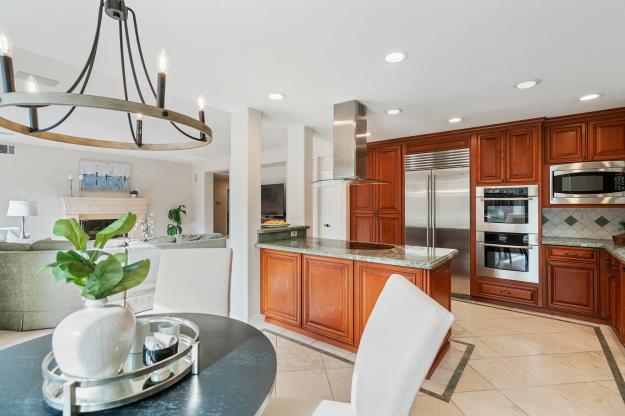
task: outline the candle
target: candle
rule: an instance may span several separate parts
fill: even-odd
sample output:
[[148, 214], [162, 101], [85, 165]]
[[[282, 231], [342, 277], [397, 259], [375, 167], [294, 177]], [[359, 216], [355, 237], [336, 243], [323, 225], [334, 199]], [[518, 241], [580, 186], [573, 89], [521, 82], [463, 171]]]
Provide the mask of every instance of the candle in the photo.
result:
[[[199, 113], [199, 120], [203, 123], [205, 123], [205, 115], [204, 111], [205, 101], [204, 99], [201, 95], [197, 100], [198, 109]], [[206, 139], [206, 135], [204, 132], [200, 132], [200, 138], [202, 139]]]
[[137, 112], [136, 117], [136, 132], [137, 144], [140, 148], [142, 145], [142, 114]]
[[164, 50], [162, 50], [158, 57], [158, 70], [159, 68], [157, 79], [157, 106], [161, 108], [165, 108], [165, 94], [166, 78], [166, 74], [168, 66], [168, 60]]
[[9, 40], [4, 34], [0, 33], [0, 69], [2, 81], [2, 91], [5, 93], [15, 92], [15, 85], [12, 58], [12, 46]]
[[71, 181], [73, 180], [73, 178], [72, 174], [69, 174], [68, 176], [68, 180]]

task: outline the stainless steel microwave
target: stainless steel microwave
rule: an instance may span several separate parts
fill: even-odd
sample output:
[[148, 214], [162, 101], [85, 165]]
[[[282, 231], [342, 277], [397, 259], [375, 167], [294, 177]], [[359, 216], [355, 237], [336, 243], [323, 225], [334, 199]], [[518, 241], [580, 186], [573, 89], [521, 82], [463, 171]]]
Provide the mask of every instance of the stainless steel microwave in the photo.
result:
[[602, 162], [584, 162], [550, 166], [550, 188], [551, 192], [550, 199], [551, 204], [625, 204], [625, 161], [606, 161]]

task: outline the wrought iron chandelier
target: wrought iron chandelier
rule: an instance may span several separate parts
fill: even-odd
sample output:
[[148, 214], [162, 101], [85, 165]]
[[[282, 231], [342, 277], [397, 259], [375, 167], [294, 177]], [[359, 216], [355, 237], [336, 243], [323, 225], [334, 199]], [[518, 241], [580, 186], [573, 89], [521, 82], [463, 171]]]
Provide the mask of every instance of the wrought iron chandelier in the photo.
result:
[[[106, 148], [133, 150], [185, 150], [204, 146], [212, 142], [212, 130], [205, 124], [204, 105], [204, 98], [198, 97], [198, 119], [175, 112], [165, 108], [165, 91], [168, 61], [163, 50], [158, 57], [158, 71], [155, 89], [146, 65], [140, 41], [136, 14], [132, 8], [127, 7], [124, 0], [100, 0], [96, 30], [91, 49], [86, 62], [77, 78], [65, 92], [39, 92], [37, 81], [32, 75], [26, 80], [24, 92], [16, 92], [12, 58], [12, 47], [6, 36], [0, 33], [0, 72], [2, 79], [0, 94], [0, 108], [13, 106], [29, 109], [29, 126], [0, 117], [0, 126], [19, 133], [51, 141]], [[92, 72], [100, 39], [100, 30], [104, 13], [118, 22], [122, 80], [124, 95], [124, 99], [111, 98], [84, 94]], [[79, 107], [84, 107], [125, 112], [133, 142], [104, 140], [74, 136], [52, 132], [56, 128], [66, 121]], [[184, 142], [164, 143], [143, 143], [143, 116], [166, 120], [181, 134], [190, 140]], [[66, 106], [71, 107], [60, 120], [46, 127], [39, 127], [38, 109], [48, 106]], [[147, 104], [137, 74], [142, 69], [150, 90], [156, 105]], [[136, 92], [141, 102], [129, 101], [126, 71], [127, 60], [129, 65]], [[128, 21], [128, 16], [132, 16], [132, 29], [140, 64], [140, 69], [134, 60]], [[182, 129], [180, 125], [199, 131], [199, 137], [188, 133]]]

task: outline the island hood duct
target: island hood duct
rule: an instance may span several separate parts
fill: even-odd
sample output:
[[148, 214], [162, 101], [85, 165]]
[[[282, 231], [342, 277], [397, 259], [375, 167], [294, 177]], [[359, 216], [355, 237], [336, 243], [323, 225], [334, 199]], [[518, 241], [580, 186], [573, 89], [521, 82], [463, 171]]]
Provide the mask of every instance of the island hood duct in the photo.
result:
[[333, 178], [314, 181], [312, 185], [330, 185], [338, 181], [343, 182], [347, 181], [353, 184], [384, 184], [390, 182], [367, 178], [367, 149], [366, 151], [368, 133], [367, 128], [367, 106], [355, 100], [334, 104], [333, 137]]

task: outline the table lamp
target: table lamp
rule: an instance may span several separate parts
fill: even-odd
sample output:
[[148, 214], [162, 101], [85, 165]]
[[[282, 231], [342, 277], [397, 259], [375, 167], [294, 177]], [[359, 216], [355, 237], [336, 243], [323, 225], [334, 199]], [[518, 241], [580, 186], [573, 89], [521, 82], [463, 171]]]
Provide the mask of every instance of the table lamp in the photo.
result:
[[28, 238], [25, 232], [25, 217], [30, 216], [38, 216], [37, 203], [33, 201], [17, 201], [13, 200], [9, 202], [8, 212], [7, 210], [7, 216], [12, 217], [22, 217], [21, 228], [21, 232], [20, 239], [26, 239]]

